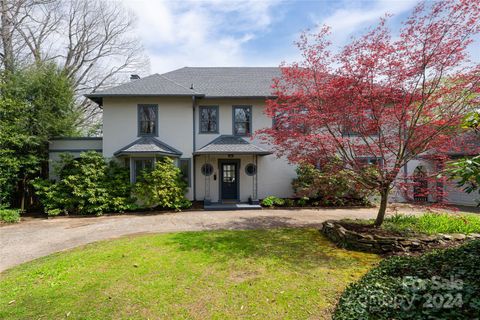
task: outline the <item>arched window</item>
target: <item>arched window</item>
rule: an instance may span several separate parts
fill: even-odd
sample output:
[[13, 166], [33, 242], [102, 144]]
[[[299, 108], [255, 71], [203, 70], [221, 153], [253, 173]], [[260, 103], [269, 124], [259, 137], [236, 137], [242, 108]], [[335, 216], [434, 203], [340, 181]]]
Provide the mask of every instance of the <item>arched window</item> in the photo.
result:
[[416, 167], [414, 171], [413, 178], [414, 183], [413, 192], [414, 201], [417, 202], [427, 202], [428, 200], [428, 196], [429, 192], [428, 188], [427, 173], [424, 167], [420, 165]]

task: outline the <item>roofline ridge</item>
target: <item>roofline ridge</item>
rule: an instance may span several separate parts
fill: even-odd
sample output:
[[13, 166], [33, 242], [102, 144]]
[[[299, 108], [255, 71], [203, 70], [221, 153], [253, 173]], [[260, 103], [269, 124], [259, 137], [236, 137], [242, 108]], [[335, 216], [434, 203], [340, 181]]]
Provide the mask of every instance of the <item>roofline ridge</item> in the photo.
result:
[[193, 89], [189, 88], [186, 87], [167, 77], [162, 74], [159, 74], [159, 76], [172, 83], [183, 88], [183, 89], [190, 90], [192, 93], [197, 94], [203, 94], [200, 92], [198, 92]]
[[[112, 87], [104, 89], [100, 91], [93, 91], [86, 94], [83, 96], [87, 96], [89, 95], [101, 93], [104, 91], [105, 91], [109, 90], [113, 88], [117, 88], [129, 85], [133, 83], [133, 81], [129, 81], [118, 85], [116, 85]], [[155, 73], [147, 76], [146, 77], [135, 80], [136, 81], [143, 80], [160, 74], [156, 73]]]
[[282, 67], [276, 66], [186, 66], [181, 68], [167, 72], [165, 74], [173, 72], [184, 69], [202, 69], [200, 68], [207, 69], [214, 69], [229, 68], [233, 69], [238, 68], [236, 69], [243, 68], [249, 68], [253, 69], [258, 68], [269, 68], [273, 69], [274, 68], [279, 69]]

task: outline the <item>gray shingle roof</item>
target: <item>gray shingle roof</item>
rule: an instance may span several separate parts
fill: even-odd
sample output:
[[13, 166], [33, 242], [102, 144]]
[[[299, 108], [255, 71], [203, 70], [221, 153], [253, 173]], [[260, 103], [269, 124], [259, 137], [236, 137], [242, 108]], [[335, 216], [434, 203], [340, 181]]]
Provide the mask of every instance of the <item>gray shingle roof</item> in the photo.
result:
[[276, 67], [186, 67], [163, 74], [167, 78], [172, 80], [184, 86], [190, 87], [193, 84], [194, 89], [208, 97], [267, 97], [272, 96], [272, 79], [280, 76], [280, 69]]
[[182, 152], [152, 137], [143, 137], [126, 146], [114, 153], [115, 156], [136, 154], [147, 153], [153, 153], [161, 155], [181, 156]]
[[154, 74], [138, 80], [134, 80], [127, 83], [104, 90], [85, 95], [95, 101], [95, 98], [100, 98], [108, 96], [157, 96], [161, 95], [176, 96], [191, 96], [199, 93], [194, 90], [190, 90], [190, 86], [183, 86], [170, 79], [169, 79], [162, 75]]
[[280, 69], [276, 67], [186, 67], [163, 74], [156, 74], [137, 80], [132, 81], [112, 88], [85, 95], [94, 101], [101, 104], [103, 97], [112, 96], [190, 96], [194, 95], [217, 98], [220, 97], [254, 97], [263, 98], [272, 96], [272, 79], [280, 76]]
[[228, 135], [221, 135], [212, 141], [208, 144], [193, 153], [196, 154], [250, 154], [265, 155], [273, 153], [260, 147], [250, 143], [240, 137], [236, 136]]

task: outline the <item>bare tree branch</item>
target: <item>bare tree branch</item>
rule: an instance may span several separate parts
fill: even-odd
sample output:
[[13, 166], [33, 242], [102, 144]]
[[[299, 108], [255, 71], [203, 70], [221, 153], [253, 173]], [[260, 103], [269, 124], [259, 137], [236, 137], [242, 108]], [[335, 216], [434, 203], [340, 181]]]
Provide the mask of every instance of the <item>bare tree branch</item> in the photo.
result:
[[53, 61], [58, 64], [66, 75], [71, 79], [78, 97], [77, 107], [84, 116], [77, 122], [80, 127], [87, 127], [97, 121], [102, 111], [97, 105], [83, 98], [83, 94], [100, 89], [119, 82], [124, 74], [129, 70], [138, 73], [148, 72], [149, 64], [139, 40], [134, 34], [135, 17], [118, 3], [104, 0], [0, 0], [1, 25], [0, 38], [0, 54], [1, 68], [10, 70], [34, 63]]

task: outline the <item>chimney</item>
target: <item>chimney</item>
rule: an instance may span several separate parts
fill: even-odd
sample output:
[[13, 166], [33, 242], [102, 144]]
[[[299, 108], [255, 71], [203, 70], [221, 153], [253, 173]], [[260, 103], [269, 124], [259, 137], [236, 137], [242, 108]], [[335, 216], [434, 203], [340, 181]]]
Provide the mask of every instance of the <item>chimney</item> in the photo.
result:
[[140, 79], [140, 76], [136, 74], [131, 74], [130, 76], [130, 80], [132, 81]]

